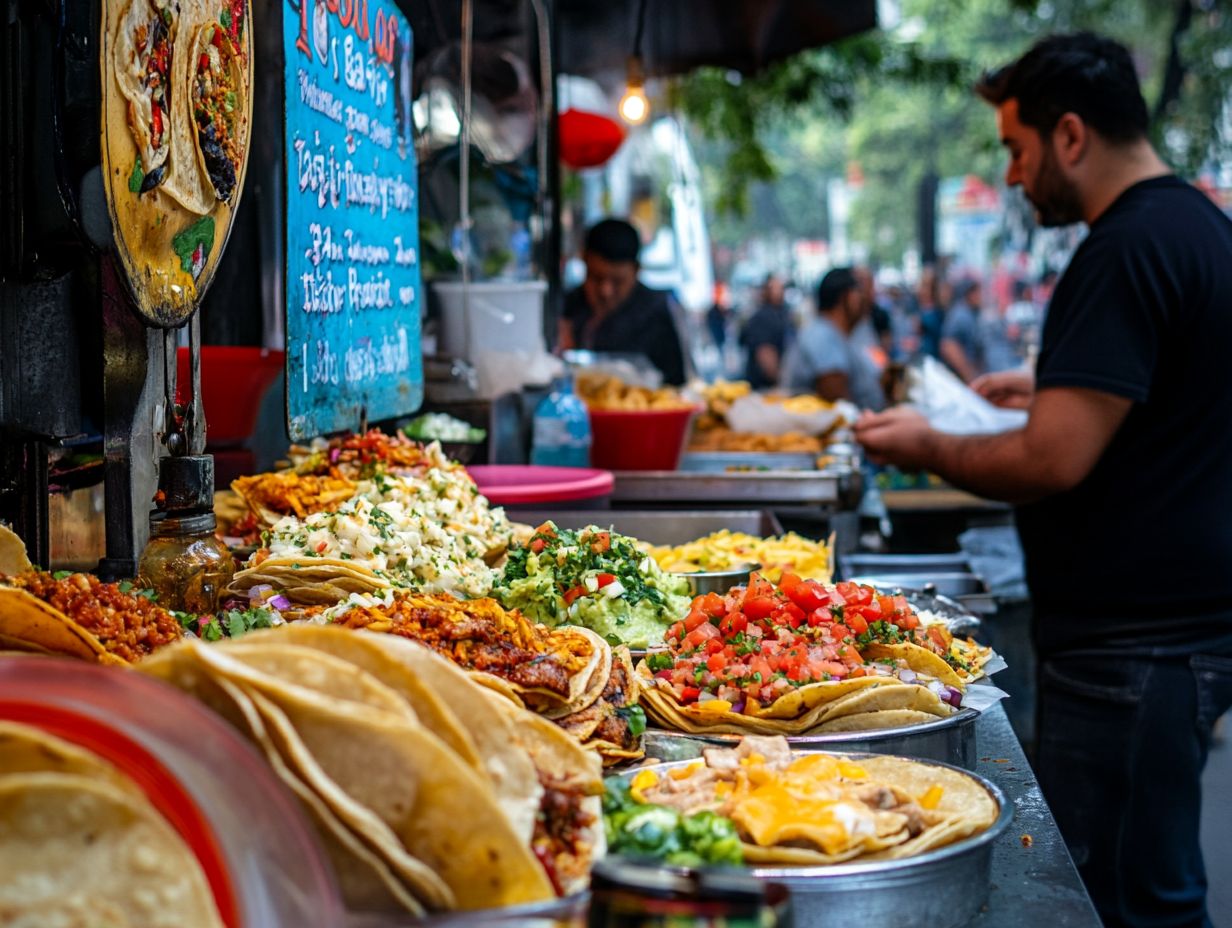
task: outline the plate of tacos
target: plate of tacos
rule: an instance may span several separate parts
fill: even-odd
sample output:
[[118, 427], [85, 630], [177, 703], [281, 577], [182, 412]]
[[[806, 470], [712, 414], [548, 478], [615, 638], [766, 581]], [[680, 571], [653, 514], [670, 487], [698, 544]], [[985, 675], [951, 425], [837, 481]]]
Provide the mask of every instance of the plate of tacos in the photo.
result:
[[968, 685], [980, 677], [992, 656], [991, 648], [953, 638], [943, 624], [924, 625], [904, 597], [880, 595], [873, 588], [847, 582], [831, 586], [785, 573], [777, 585], [754, 573], [747, 586], [694, 598], [687, 616], [667, 629], [664, 649], [649, 652], [636, 668], [644, 688], [642, 701], [650, 718], [662, 727], [683, 732], [712, 735], [772, 734], [797, 736], [897, 728], [947, 719], [961, 709]]

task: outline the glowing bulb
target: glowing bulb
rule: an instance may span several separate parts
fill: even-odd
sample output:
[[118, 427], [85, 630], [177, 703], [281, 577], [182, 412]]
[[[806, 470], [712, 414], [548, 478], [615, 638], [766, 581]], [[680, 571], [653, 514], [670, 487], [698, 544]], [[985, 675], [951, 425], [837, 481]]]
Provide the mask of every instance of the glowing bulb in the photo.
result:
[[619, 113], [626, 122], [635, 125], [642, 123], [646, 118], [649, 112], [649, 103], [642, 86], [637, 84], [630, 84], [619, 102]]

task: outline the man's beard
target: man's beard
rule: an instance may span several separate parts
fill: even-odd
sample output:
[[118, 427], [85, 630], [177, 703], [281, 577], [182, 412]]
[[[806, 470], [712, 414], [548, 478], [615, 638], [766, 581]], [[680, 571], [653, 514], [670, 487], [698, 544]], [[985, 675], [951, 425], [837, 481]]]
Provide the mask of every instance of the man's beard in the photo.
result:
[[1045, 145], [1043, 156], [1037, 177], [1034, 192], [1025, 194], [1036, 210], [1038, 223], [1044, 227], [1058, 227], [1080, 222], [1084, 218], [1081, 204], [1076, 186], [1064, 177], [1049, 146]]

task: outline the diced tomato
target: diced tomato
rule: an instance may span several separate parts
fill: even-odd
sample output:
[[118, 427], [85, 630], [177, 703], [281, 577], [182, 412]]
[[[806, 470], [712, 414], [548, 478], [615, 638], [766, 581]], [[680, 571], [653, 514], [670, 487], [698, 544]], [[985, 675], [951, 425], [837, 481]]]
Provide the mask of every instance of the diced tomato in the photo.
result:
[[741, 612], [733, 612], [723, 617], [719, 626], [720, 631], [725, 638], [731, 638], [745, 631], [748, 627], [748, 618]]
[[533, 553], [540, 553], [547, 547], [547, 542], [541, 538], [533, 538], [529, 546]]
[[749, 670], [750, 674], [760, 674], [763, 683], [768, 683], [773, 674], [773, 670], [769, 662], [766, 657], [760, 654], [756, 654], [751, 656], [749, 663]]
[[846, 666], [851, 667], [858, 665], [862, 665], [864, 661], [857, 648], [853, 645], [847, 644], [840, 651], [840, 659]]
[[556, 536], [555, 528], [551, 522], [544, 522], [534, 529], [534, 534], [539, 535]]
[[785, 571], [781, 576], [779, 586], [780, 590], [785, 594], [790, 596], [790, 591], [801, 583], [801, 578], [793, 573]]
[[759, 621], [768, 617], [778, 608], [779, 604], [772, 596], [766, 595], [746, 596], [742, 610], [748, 618], [754, 621]]
[[151, 142], [154, 148], [160, 147], [163, 133], [163, 123], [161, 106], [153, 103], [151, 115]]
[[941, 627], [933, 625], [928, 627], [927, 632], [927, 636], [936, 646], [939, 653], [946, 653], [949, 648], [949, 644]]
[[571, 604], [587, 592], [584, 586], [578, 585], [563, 593], [563, 600], [567, 606]]
[[771, 597], [774, 595], [775, 591], [774, 585], [759, 574], [759, 573], [755, 572], [750, 576], [750, 580], [746, 594], [746, 598]]
[[712, 617], [718, 617], [723, 615], [727, 610], [723, 597], [716, 593], [711, 592], [695, 599], [693, 605], [693, 609], [699, 609]]
[[705, 620], [702, 624], [688, 632], [681, 644], [683, 650], [689, 650], [700, 646], [710, 639], [720, 639], [720, 633], [717, 628]]
[[835, 623], [830, 630], [831, 637], [836, 641], [840, 641], [852, 635], [850, 631], [844, 624]]
[[818, 663], [816, 667], [818, 677], [828, 673], [832, 677], [841, 678], [847, 676], [847, 665], [836, 661], [826, 660]]
[[851, 630], [856, 635], [864, 634], [868, 629], [868, 621], [855, 610], [850, 612], [845, 612], [844, 622]]
[[723, 670], [727, 665], [727, 657], [722, 653], [713, 653], [707, 658], [706, 665], [709, 671], [716, 674]]
[[672, 677], [672, 671], [669, 669], [665, 669], [657, 672], [653, 675], [657, 679], [671, 681]]
[[892, 620], [895, 625], [904, 630], [913, 630], [919, 626], [919, 619], [914, 613], [908, 612], [901, 614], [895, 615]]
[[617, 579], [616, 576], [610, 573], [599, 573], [596, 577], [598, 588], [602, 589], [612, 583]]
[[224, 34], [221, 28], [215, 26], [215, 29], [211, 39], [211, 44], [216, 47], [220, 47]]
[[683, 635], [685, 631], [683, 622], [677, 622], [670, 625], [665, 634], [665, 640], [670, 641], [679, 640]]
[[791, 624], [793, 618], [797, 622], [793, 627], [797, 627], [804, 622], [805, 616], [804, 610], [792, 602], [786, 602], [781, 605], [780, 614]]
[[726, 648], [721, 638], [716, 637], [708, 639], [705, 643], [704, 650], [706, 654], [711, 655], [721, 652]]
[[322, 553], [328, 548], [328, 544], [325, 540], [316, 545], [315, 549], [317, 553]]
[[844, 616], [858, 616], [870, 622], [881, 620], [886, 617], [875, 605], [863, 606], [849, 605], [845, 610]]
[[802, 581], [788, 591], [789, 599], [807, 613], [826, 605], [829, 601], [829, 596], [821, 585], [813, 581]]
[[701, 625], [709, 623], [709, 618], [704, 612], [694, 609], [689, 612], [684, 621], [684, 626], [686, 630], [691, 631]]
[[823, 607], [814, 610], [809, 614], [807, 620], [809, 626], [814, 628], [821, 627], [833, 621], [833, 616], [828, 608]]
[[592, 552], [597, 553], [604, 553], [610, 550], [611, 546], [611, 539], [610, 532], [598, 532], [593, 535], [590, 545]]
[[868, 670], [862, 665], [858, 666], [853, 666], [848, 675], [850, 677], [862, 677], [868, 675]]
[[699, 688], [691, 686], [686, 686], [681, 695], [681, 701], [685, 704], [689, 704], [697, 701], [701, 692]]
[[209, 70], [209, 59], [208, 54], [202, 53], [199, 58], [198, 71], [203, 72]]
[[882, 613], [888, 615], [896, 611], [895, 597], [884, 595], [878, 595], [874, 601]]

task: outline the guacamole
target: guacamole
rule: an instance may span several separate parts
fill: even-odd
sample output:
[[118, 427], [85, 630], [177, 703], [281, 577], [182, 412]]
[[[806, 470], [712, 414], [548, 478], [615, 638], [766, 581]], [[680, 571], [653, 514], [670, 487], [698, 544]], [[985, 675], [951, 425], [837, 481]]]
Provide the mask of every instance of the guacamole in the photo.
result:
[[687, 578], [663, 572], [651, 556], [638, 549], [635, 540], [591, 525], [577, 532], [562, 530], [550, 522], [539, 527], [526, 546], [511, 550], [503, 574], [491, 593], [507, 608], [516, 608], [530, 619], [550, 626], [573, 624], [588, 627], [611, 642], [638, 648], [662, 642], [665, 629], [687, 613], [692, 602]]

